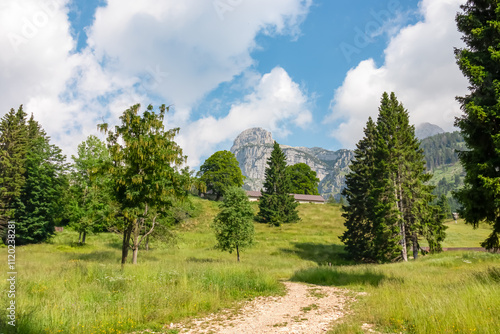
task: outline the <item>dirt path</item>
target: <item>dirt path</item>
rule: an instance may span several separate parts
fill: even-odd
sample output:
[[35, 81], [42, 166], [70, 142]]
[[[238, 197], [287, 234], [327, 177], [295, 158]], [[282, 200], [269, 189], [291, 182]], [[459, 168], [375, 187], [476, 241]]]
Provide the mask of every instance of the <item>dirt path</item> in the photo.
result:
[[297, 334], [302, 333], [306, 334], [323, 333], [329, 329], [331, 323], [345, 314], [344, 309], [347, 303], [355, 300], [349, 290], [332, 287], [316, 286], [290, 282], [284, 282], [287, 289], [286, 295], [282, 297], [260, 297], [248, 302], [236, 312], [228, 310], [199, 319], [195, 319], [186, 324], [171, 325], [171, 328], [179, 329], [181, 333], [189, 333], [196, 334], [205, 333], [228, 334], [233, 333], [237, 334], [292, 333]]

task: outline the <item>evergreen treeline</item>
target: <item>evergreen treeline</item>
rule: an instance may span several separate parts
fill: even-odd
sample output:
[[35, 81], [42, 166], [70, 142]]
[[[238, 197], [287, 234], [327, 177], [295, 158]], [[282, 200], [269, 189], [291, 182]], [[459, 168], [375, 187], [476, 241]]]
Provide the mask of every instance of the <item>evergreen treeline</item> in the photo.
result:
[[445, 133], [439, 134], [423, 139], [420, 145], [424, 152], [426, 160], [426, 166], [427, 170], [431, 171], [437, 167], [444, 165], [457, 163], [459, 160], [457, 151], [464, 150], [465, 144], [463, 138], [458, 131], [451, 133]]
[[426, 238], [432, 251], [440, 251], [445, 235], [443, 222], [444, 218], [439, 207], [430, 204], [434, 197], [431, 193], [433, 188], [425, 183], [433, 176], [425, 172], [425, 163], [424, 154], [416, 137], [414, 126], [409, 124], [408, 112], [397, 99], [394, 93], [383, 93], [376, 124], [370, 117], [367, 123], [364, 137], [357, 145], [351, 167], [351, 172], [346, 177], [346, 188], [341, 193], [349, 203], [343, 206], [346, 230], [340, 238], [352, 259], [367, 262], [387, 262], [407, 259], [407, 251], [412, 247], [414, 259], [419, 254], [419, 238]]
[[0, 120], [0, 221], [2, 228], [2, 237], [5, 238], [5, 226], [8, 221], [15, 220], [15, 227], [16, 245], [41, 242], [45, 241], [53, 234], [55, 225], [64, 215], [64, 195], [68, 185], [68, 179], [67, 174], [68, 166], [65, 162], [65, 157], [57, 146], [50, 144], [50, 138], [32, 115], [29, 120], [21, 105], [17, 112], [13, 109]]

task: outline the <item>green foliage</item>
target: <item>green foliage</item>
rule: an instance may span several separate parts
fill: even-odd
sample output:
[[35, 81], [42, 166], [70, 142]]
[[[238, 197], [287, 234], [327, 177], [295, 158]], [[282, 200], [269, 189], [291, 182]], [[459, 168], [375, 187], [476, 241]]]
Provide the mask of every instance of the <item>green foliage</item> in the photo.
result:
[[290, 189], [291, 193], [298, 194], [319, 195], [318, 186], [320, 181], [317, 177], [317, 173], [310, 168], [307, 164], [303, 163], [299, 163], [287, 167], [289, 176], [291, 181], [291, 185]]
[[365, 129], [365, 136], [358, 144], [351, 167], [351, 173], [346, 176], [346, 189], [342, 192], [349, 204], [344, 206], [347, 230], [341, 238], [346, 245], [346, 249], [354, 260], [369, 262], [385, 262], [399, 260], [407, 261], [407, 249], [412, 246], [414, 259], [419, 255], [419, 237], [425, 237], [434, 250], [440, 250], [440, 243], [444, 238], [444, 227], [435, 207], [430, 205], [433, 199], [431, 186], [425, 184], [433, 176], [425, 172], [425, 164], [423, 152], [415, 135], [414, 127], [409, 124], [408, 113], [397, 99], [394, 93], [383, 93], [376, 125], [370, 118]]
[[242, 188], [232, 187], [226, 189], [224, 199], [220, 206], [221, 210], [214, 219], [212, 226], [217, 240], [217, 244], [216, 248], [231, 253], [235, 249], [237, 253], [237, 261], [240, 261], [239, 253], [242, 248], [250, 246], [253, 242], [255, 233], [254, 230], [253, 219], [254, 213], [246, 193]]
[[485, 1], [470, 0], [465, 4], [461, 6], [462, 12], [455, 16], [458, 28], [467, 47], [455, 50], [458, 65], [465, 76], [469, 81], [470, 94], [458, 99], [461, 104], [464, 115], [456, 120], [456, 124], [460, 129], [468, 150], [460, 152], [459, 156], [467, 174], [464, 181], [465, 186], [455, 194], [464, 207], [460, 211], [460, 215], [476, 228], [481, 221], [485, 221], [494, 226], [491, 235], [482, 243], [483, 247], [496, 250], [500, 249], [500, 74], [499, 52], [500, 38], [499, 26], [500, 22], [500, 7], [498, 1], [489, 0]]
[[426, 138], [421, 141], [420, 146], [423, 149], [425, 157], [427, 170], [431, 171], [440, 166], [453, 164], [459, 161], [458, 155], [458, 151], [464, 150], [465, 146], [464, 139], [457, 130], [456, 132], [439, 134]]
[[15, 199], [20, 196], [21, 189], [25, 181], [25, 163], [27, 150], [28, 130], [26, 122], [26, 115], [21, 105], [17, 112], [12, 108], [10, 112], [3, 116], [0, 122], [0, 229], [14, 216], [13, 206]]
[[137, 263], [137, 257], [139, 246], [144, 239], [154, 231], [155, 226], [167, 213], [174, 199], [186, 197], [190, 184], [189, 173], [179, 171], [180, 166], [185, 162], [186, 157], [182, 155], [182, 150], [173, 139], [178, 132], [179, 128], [165, 131], [163, 123], [165, 112], [169, 110], [163, 104], [159, 109], [159, 113], [155, 113], [151, 104], [143, 114], [139, 115], [140, 105], [137, 104], [126, 110], [120, 118], [122, 124], [115, 127], [115, 131], [109, 130], [107, 124], [99, 124], [100, 129], [108, 134], [107, 141], [111, 158], [109, 163], [104, 167], [105, 171], [112, 179], [112, 194], [119, 206], [119, 215], [123, 217], [123, 226], [118, 226], [123, 230], [122, 265], [126, 262], [130, 244], [133, 251], [133, 264]]
[[286, 156], [280, 148], [278, 143], [274, 142], [273, 150], [267, 162], [267, 167], [265, 171], [265, 176], [264, 189], [262, 192], [262, 196], [259, 201], [259, 211], [257, 218], [258, 222], [279, 226], [283, 223], [291, 223], [298, 222], [300, 219], [296, 210], [298, 203], [296, 203], [294, 198], [291, 194], [291, 185], [286, 164]]
[[91, 135], [83, 142], [78, 147], [78, 157], [72, 156], [74, 162], [71, 176], [71, 199], [69, 203], [71, 226], [83, 236], [82, 242], [85, 243], [85, 238], [87, 233], [93, 233], [106, 231], [109, 220], [108, 218], [111, 214], [112, 207], [111, 188], [111, 180], [109, 176], [101, 172], [105, 164], [109, 163], [110, 158], [108, 150], [105, 144], [95, 136]]
[[216, 200], [219, 200], [221, 196], [224, 196], [226, 189], [233, 186], [240, 187], [243, 185], [244, 176], [243, 176], [237, 160], [233, 153], [225, 150], [216, 152], [207, 159], [200, 168], [200, 179], [206, 186], [206, 191], [212, 191], [216, 196]]
[[57, 146], [50, 144], [50, 139], [32, 115], [28, 123], [28, 150], [26, 156], [24, 177], [25, 182], [21, 189], [20, 196], [14, 201], [14, 219], [16, 223], [16, 245], [41, 242], [46, 240], [53, 234], [55, 223], [63, 214], [64, 206], [62, 206], [64, 194], [68, 184], [66, 173], [68, 167], [65, 161], [65, 157]]

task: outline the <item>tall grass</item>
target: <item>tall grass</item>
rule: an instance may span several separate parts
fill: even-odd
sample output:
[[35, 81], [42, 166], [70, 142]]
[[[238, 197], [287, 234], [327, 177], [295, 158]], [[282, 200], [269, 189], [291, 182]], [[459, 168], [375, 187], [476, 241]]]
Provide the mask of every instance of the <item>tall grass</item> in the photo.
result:
[[382, 332], [427, 333], [498, 333], [500, 329], [499, 317], [500, 309], [500, 254], [473, 252], [451, 252], [427, 257], [415, 262], [380, 265], [368, 265], [313, 268], [299, 271], [293, 276], [293, 280], [316, 284], [342, 286], [368, 293], [357, 297], [359, 301], [355, 304], [353, 312], [346, 320], [330, 333], [362, 332], [360, 327], [365, 323], [374, 324]]
[[[194, 198], [195, 204], [202, 208], [200, 216], [186, 222], [176, 230], [177, 244], [151, 242], [151, 251], [140, 250], [138, 265], [127, 265], [121, 270], [120, 261], [121, 237], [108, 233], [88, 236], [86, 246], [76, 244], [79, 235], [71, 231], [59, 232], [51, 243], [25, 246], [16, 248], [17, 282], [17, 332], [26, 334], [37, 333], [124, 333], [148, 329], [158, 331], [170, 323], [214, 312], [255, 296], [283, 294], [283, 287], [278, 281], [292, 277], [296, 280], [318, 284], [345, 286], [357, 291], [369, 291], [354, 307], [350, 320], [341, 325], [345, 329], [359, 330], [360, 320], [394, 331], [422, 332], [442, 329], [449, 330], [455, 327], [466, 328], [455, 315], [458, 309], [452, 307], [453, 301], [458, 300], [459, 314], [468, 313], [476, 317], [481, 310], [484, 316], [476, 323], [468, 320], [467, 325], [488, 333], [493, 324], [488, 325], [488, 317], [498, 311], [498, 257], [490, 254], [471, 253], [439, 255], [425, 258], [413, 263], [376, 266], [354, 265], [344, 259], [343, 247], [337, 237], [343, 232], [343, 220], [338, 206], [305, 204], [299, 206], [301, 222], [278, 227], [256, 224], [256, 245], [241, 252], [241, 263], [237, 263], [235, 254], [223, 253], [213, 249], [215, 238], [209, 226], [218, 209], [216, 203]], [[9, 327], [5, 324], [6, 280], [0, 281], [0, 332], [6, 332]], [[486, 238], [488, 230], [477, 230], [477, 240]], [[430, 315], [439, 315], [443, 320], [438, 327]], [[462, 246], [465, 236], [457, 236], [453, 243]], [[0, 258], [6, 259], [6, 248], [0, 250]]]

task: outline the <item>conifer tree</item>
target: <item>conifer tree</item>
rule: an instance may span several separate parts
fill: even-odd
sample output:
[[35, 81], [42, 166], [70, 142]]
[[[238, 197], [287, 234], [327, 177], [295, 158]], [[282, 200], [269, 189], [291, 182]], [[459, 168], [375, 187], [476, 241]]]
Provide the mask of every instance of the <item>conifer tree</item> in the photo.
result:
[[14, 219], [16, 223], [16, 244], [35, 243], [45, 241], [53, 234], [55, 223], [62, 213], [62, 198], [67, 182], [66, 172], [68, 167], [65, 161], [65, 157], [59, 147], [50, 143], [50, 139], [32, 115], [28, 122], [28, 149], [25, 164], [25, 182], [21, 190], [20, 196], [16, 200], [14, 204]]
[[290, 193], [290, 179], [287, 171], [286, 158], [278, 143], [274, 142], [273, 150], [267, 162], [267, 167], [265, 171], [265, 177], [264, 188], [259, 203], [259, 211], [257, 218], [258, 222], [279, 226], [283, 223], [292, 223], [300, 221], [297, 210], [296, 210], [298, 203], [295, 202], [294, 198]]
[[373, 209], [375, 205], [373, 194], [373, 185], [375, 177], [375, 163], [374, 156], [376, 131], [375, 124], [370, 117], [364, 130], [364, 138], [358, 142], [350, 168], [350, 173], [346, 175], [345, 185], [347, 186], [343, 189], [341, 199], [345, 197], [347, 204], [342, 206], [344, 211], [342, 215], [345, 219], [345, 223], [346, 231], [339, 238], [345, 244], [345, 248], [351, 258], [356, 261], [371, 262], [375, 261], [373, 240], [374, 241], [373, 221], [374, 215]]
[[490, 0], [468, 0], [466, 4], [461, 6], [462, 12], [457, 15], [456, 20], [458, 29], [463, 35], [462, 40], [467, 44], [465, 48], [455, 50], [458, 65], [469, 81], [470, 94], [459, 98], [464, 115], [457, 119], [455, 124], [460, 128], [468, 150], [459, 153], [459, 157], [466, 172], [463, 188], [455, 194], [463, 208], [459, 212], [466, 222], [477, 228], [480, 222], [485, 222], [493, 226], [493, 231], [481, 245], [487, 249], [492, 250], [500, 250], [500, 102], [500, 29], [500, 5], [498, 1]]
[[341, 238], [346, 245], [346, 249], [353, 258], [367, 262], [387, 262], [401, 259], [407, 262], [409, 246], [413, 246], [413, 255], [416, 259], [420, 248], [419, 238], [424, 237], [437, 243], [434, 249], [439, 249], [439, 244], [444, 238], [444, 228], [441, 220], [435, 218], [436, 208], [429, 204], [434, 199], [431, 193], [433, 188], [425, 184], [432, 175], [425, 173], [425, 162], [423, 152], [415, 135], [414, 127], [409, 124], [408, 113], [393, 94], [383, 93], [376, 126], [370, 118], [365, 129], [365, 137], [358, 143], [355, 159], [351, 167], [351, 173], [346, 176], [346, 188], [343, 193], [350, 204], [344, 207], [347, 230]]
[[28, 134], [26, 115], [21, 105], [17, 111], [11, 108], [10, 112], [3, 116], [0, 122], [0, 229], [3, 229], [5, 225], [14, 215], [13, 206], [15, 199], [20, 196], [21, 190], [25, 182], [25, 165], [27, 149], [27, 132]]

